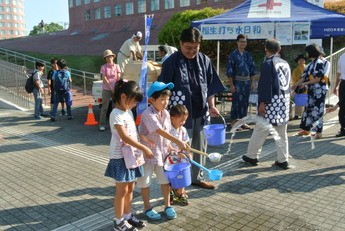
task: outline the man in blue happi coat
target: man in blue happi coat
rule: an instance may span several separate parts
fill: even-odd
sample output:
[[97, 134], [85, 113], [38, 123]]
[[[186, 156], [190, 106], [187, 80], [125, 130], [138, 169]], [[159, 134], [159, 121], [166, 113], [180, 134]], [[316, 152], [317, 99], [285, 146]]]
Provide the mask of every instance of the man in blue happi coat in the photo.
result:
[[[203, 131], [203, 126], [208, 124], [209, 116], [214, 117], [219, 116], [219, 112], [215, 105], [214, 96], [225, 89], [209, 57], [199, 51], [202, 38], [201, 32], [196, 27], [191, 27], [182, 31], [180, 39], [180, 50], [169, 56], [163, 64], [161, 73], [157, 81], [166, 82], [164, 83], [173, 82], [175, 87], [172, 90], [172, 95], [170, 99], [170, 106], [178, 104], [182, 104], [188, 108], [189, 116], [184, 126], [187, 128], [188, 134], [191, 139], [191, 147], [198, 150], [205, 152], [207, 147], [206, 138]], [[214, 189], [214, 185], [205, 181], [205, 177], [203, 171], [196, 166], [192, 166], [192, 184], [203, 188]], [[193, 156], [193, 159], [202, 165], [206, 164], [206, 157], [198, 154]]]
[[[274, 164], [279, 167], [285, 169], [289, 168], [288, 160], [289, 152], [287, 130], [287, 126], [289, 119], [290, 97], [290, 91], [291, 71], [288, 63], [284, 60], [280, 58], [279, 53], [281, 48], [279, 40], [273, 39], [267, 39], [265, 43], [266, 60], [261, 66], [261, 71], [258, 86], [258, 114], [263, 117], [266, 122], [271, 124], [279, 135], [279, 139], [275, 139], [276, 146], [277, 158]], [[242, 157], [244, 161], [254, 166], [257, 165], [259, 156], [261, 152], [263, 144], [270, 132], [264, 124], [257, 123], [252, 134], [248, 147], [246, 155]]]
[[[257, 73], [256, 67], [252, 56], [249, 52], [245, 50], [247, 43], [247, 36], [243, 34], [239, 34], [237, 37], [237, 47], [228, 57], [226, 74], [229, 78], [230, 90], [232, 94], [232, 102], [231, 113], [230, 117], [233, 125], [240, 119], [247, 115], [248, 106], [250, 91], [254, 90], [254, 77]], [[244, 124], [237, 130], [247, 129], [251, 128], [248, 125]]]

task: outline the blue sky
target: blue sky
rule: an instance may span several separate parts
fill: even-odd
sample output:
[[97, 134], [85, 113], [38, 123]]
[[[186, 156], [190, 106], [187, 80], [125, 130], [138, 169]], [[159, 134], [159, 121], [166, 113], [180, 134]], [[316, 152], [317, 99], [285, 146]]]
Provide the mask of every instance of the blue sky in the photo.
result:
[[34, 26], [38, 25], [42, 20], [48, 24], [52, 22], [56, 23], [61, 22], [69, 22], [68, 5], [68, 0], [24, 0], [26, 26], [27, 34], [32, 30]]

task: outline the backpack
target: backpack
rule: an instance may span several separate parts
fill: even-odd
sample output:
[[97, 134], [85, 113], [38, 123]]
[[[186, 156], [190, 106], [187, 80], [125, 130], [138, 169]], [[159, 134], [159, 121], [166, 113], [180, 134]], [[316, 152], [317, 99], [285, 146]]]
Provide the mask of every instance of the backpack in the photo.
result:
[[27, 78], [25, 86], [25, 89], [27, 93], [32, 93], [34, 88], [35, 88], [35, 84], [33, 80], [33, 77], [37, 72], [38, 71], [34, 72]]
[[55, 81], [54, 90], [59, 93], [64, 93], [70, 90], [70, 85], [69, 78], [65, 70], [59, 70], [55, 78]]

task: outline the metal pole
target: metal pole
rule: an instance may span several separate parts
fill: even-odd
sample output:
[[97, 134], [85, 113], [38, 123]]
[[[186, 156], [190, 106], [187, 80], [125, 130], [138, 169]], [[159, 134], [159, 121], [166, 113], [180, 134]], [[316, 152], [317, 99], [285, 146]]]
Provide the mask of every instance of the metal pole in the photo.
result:
[[83, 73], [84, 87], [84, 95], [88, 94], [86, 92], [86, 76], [84, 71]]
[[219, 69], [220, 59], [219, 61], [220, 55], [220, 42], [218, 39], [217, 44], [217, 73], [219, 76]]
[[[330, 42], [330, 63], [331, 67], [330, 67], [332, 70], [333, 62], [333, 38], [331, 35]], [[331, 89], [329, 89], [328, 96], [328, 104], [331, 104], [331, 95], [333, 91], [330, 90], [335, 87], [331, 87]], [[332, 71], [330, 71], [330, 75], [332, 75]], [[329, 79], [331, 79], [331, 76], [328, 76]]]

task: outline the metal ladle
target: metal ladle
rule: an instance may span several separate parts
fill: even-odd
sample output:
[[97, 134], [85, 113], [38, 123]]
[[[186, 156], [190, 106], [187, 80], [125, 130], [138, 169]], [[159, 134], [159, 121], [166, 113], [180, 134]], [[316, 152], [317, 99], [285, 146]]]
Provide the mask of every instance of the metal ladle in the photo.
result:
[[210, 159], [211, 162], [219, 162], [221, 159], [222, 155], [219, 153], [212, 153], [208, 154], [204, 152], [197, 150], [193, 148], [190, 148], [190, 149], [192, 152], [200, 154], [206, 156]]

